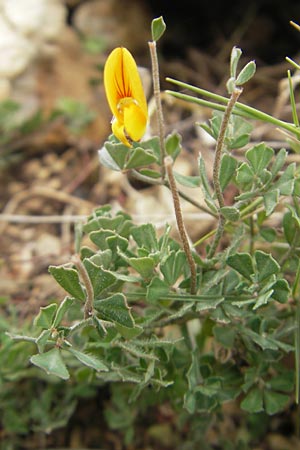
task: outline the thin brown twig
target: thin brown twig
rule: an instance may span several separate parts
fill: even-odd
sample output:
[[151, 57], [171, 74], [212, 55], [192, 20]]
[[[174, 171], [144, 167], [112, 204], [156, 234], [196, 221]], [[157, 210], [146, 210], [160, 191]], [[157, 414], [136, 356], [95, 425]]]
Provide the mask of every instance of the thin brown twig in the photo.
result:
[[219, 206], [219, 218], [218, 227], [212, 244], [208, 253], [208, 257], [209, 259], [213, 257], [216, 251], [223, 234], [226, 220], [223, 215], [221, 210], [225, 205], [223, 194], [220, 181], [220, 172], [221, 160], [223, 151], [223, 147], [226, 133], [229, 121], [232, 111], [238, 99], [242, 92], [242, 88], [238, 88], [236, 87], [233, 91], [230, 98], [225, 110], [221, 124], [219, 134], [216, 145], [215, 156], [213, 168], [213, 180], [214, 188]]
[[160, 85], [159, 72], [158, 57], [157, 59], [156, 41], [152, 41], [148, 42], [149, 47], [152, 65], [153, 90], [153, 91], [156, 104], [156, 108], [158, 128], [159, 139], [160, 143], [161, 159], [161, 176], [164, 181], [166, 168], [164, 166], [164, 162], [166, 154], [164, 138], [165, 134], [164, 125], [164, 121], [162, 107]]
[[189, 265], [191, 274], [191, 281], [190, 290], [191, 294], [196, 294], [196, 266], [189, 243], [188, 236], [185, 227], [182, 214], [180, 203], [179, 195], [177, 189], [176, 183], [172, 168], [173, 164], [173, 160], [169, 155], [165, 159], [164, 163], [169, 180], [170, 188], [172, 194], [176, 219], [178, 230]]

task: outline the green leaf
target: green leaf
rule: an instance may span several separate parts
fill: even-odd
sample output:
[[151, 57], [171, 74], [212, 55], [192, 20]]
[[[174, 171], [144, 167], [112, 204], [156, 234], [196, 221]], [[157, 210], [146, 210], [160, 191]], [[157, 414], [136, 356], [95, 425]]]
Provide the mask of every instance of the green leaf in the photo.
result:
[[98, 298], [101, 293], [109, 287], [115, 283], [116, 279], [114, 275], [110, 272], [95, 264], [89, 259], [84, 259], [83, 263], [88, 273], [93, 289], [94, 294], [94, 298]]
[[130, 149], [122, 143], [114, 143], [106, 142], [103, 147], [99, 152], [100, 162], [113, 170], [123, 170], [127, 159], [128, 155]]
[[117, 248], [119, 248], [123, 251], [127, 250], [128, 244], [128, 240], [125, 238], [115, 233], [114, 231], [100, 229], [102, 230], [91, 232], [89, 236], [92, 242], [101, 250], [106, 250], [110, 249], [113, 255], [115, 253]]
[[49, 338], [51, 337], [52, 331], [51, 329], [46, 329], [48, 330], [43, 330], [36, 340], [36, 344], [38, 348], [39, 353], [43, 353], [45, 347]]
[[267, 192], [263, 197], [265, 208], [267, 218], [274, 210], [278, 204], [280, 192], [279, 193], [279, 189], [274, 189], [274, 190]]
[[146, 223], [139, 226], [136, 226], [131, 229], [131, 233], [133, 238], [136, 242], [140, 248], [144, 248], [148, 250], [150, 252], [157, 251], [159, 247], [158, 244], [155, 227], [150, 223]]
[[238, 272], [246, 278], [251, 281], [252, 280], [252, 276], [254, 273], [254, 269], [252, 261], [250, 254], [244, 253], [236, 253], [236, 254], [229, 256], [227, 260], [227, 264]]
[[254, 61], [251, 61], [247, 64], [246, 64], [239, 74], [236, 80], [236, 85], [243, 85], [253, 77], [256, 71], [256, 65]]
[[216, 309], [218, 305], [225, 301], [223, 297], [217, 297], [206, 300], [199, 300], [197, 303], [196, 307], [196, 311], [198, 312], [206, 310]]
[[271, 388], [272, 389], [276, 391], [288, 392], [292, 392], [294, 388], [294, 380], [295, 376], [293, 370], [288, 370], [290, 371], [285, 371], [282, 373], [276, 376], [272, 377], [268, 384]]
[[166, 137], [165, 142], [166, 153], [171, 156], [174, 161], [175, 161], [177, 157], [180, 153], [182, 148], [181, 145], [181, 135], [177, 133], [174, 132]]
[[69, 294], [75, 298], [85, 301], [85, 294], [81, 285], [79, 278], [78, 272], [72, 268], [68, 268], [64, 266], [50, 266], [49, 271], [55, 279]]
[[175, 283], [183, 271], [184, 264], [186, 263], [186, 256], [184, 251], [180, 250], [176, 252], [175, 251], [171, 251], [167, 258], [161, 263], [160, 268], [161, 271], [164, 276], [165, 281], [171, 286]]
[[284, 235], [286, 240], [290, 245], [294, 245], [295, 238], [299, 232], [300, 226], [299, 227], [299, 222], [295, 217], [291, 211], [288, 211], [284, 214], [283, 219], [283, 225]]
[[278, 188], [280, 190], [280, 194], [283, 195], [288, 196], [292, 194], [293, 192], [295, 181], [295, 177], [296, 167], [295, 163], [291, 163], [285, 170], [279, 179], [275, 184], [274, 187]]
[[272, 148], [268, 147], [263, 143], [260, 143], [250, 149], [246, 152], [246, 157], [251, 164], [252, 167], [254, 172], [257, 176], [260, 176], [265, 168], [267, 168], [272, 159], [274, 155], [274, 151]]
[[230, 73], [231, 77], [235, 79], [236, 77], [237, 66], [239, 61], [242, 54], [242, 52], [240, 48], [234, 46], [232, 49], [231, 53], [230, 64]]
[[157, 161], [156, 157], [153, 154], [146, 150], [140, 147], [136, 147], [138, 148], [135, 148], [130, 152], [128, 161], [124, 164], [124, 169], [132, 169], [141, 167], [149, 165]]
[[102, 320], [101, 320], [94, 314], [92, 317], [92, 319], [99, 335], [102, 338], [104, 338], [107, 333], [107, 332], [103, 324]]
[[120, 324], [116, 324], [116, 328], [121, 335], [123, 337], [127, 340], [133, 339], [138, 336], [144, 332], [143, 328], [140, 326], [134, 326], [133, 328], [129, 328], [121, 325]]
[[220, 182], [222, 191], [223, 191], [232, 179], [235, 173], [237, 163], [236, 159], [231, 156], [227, 154], [224, 154], [221, 161], [220, 172]]
[[290, 288], [288, 283], [287, 280], [283, 279], [278, 279], [272, 287], [273, 292], [272, 294], [272, 298], [277, 301], [281, 303], [286, 303], [289, 297], [290, 293]]
[[276, 260], [271, 256], [271, 255], [259, 250], [257, 250], [254, 254], [255, 262], [256, 260], [257, 272], [257, 278], [259, 282], [265, 281], [268, 278], [272, 275], [278, 273], [280, 269], [280, 267]]
[[266, 292], [263, 292], [265, 293], [259, 295], [256, 301], [254, 307], [253, 305], [253, 310], [255, 310], [264, 305], [267, 304], [268, 301], [272, 295], [273, 291], [272, 289], [271, 289]]
[[74, 299], [69, 297], [66, 297], [60, 304], [56, 312], [56, 314], [52, 325], [54, 328], [58, 326], [60, 323], [64, 315], [68, 310], [74, 302]]
[[205, 380], [205, 384], [200, 385], [196, 387], [195, 392], [200, 392], [205, 395], [209, 397], [213, 397], [217, 395], [221, 390], [222, 389], [221, 382], [220, 378], [214, 377], [210, 377]]
[[191, 391], [196, 388], [196, 387], [202, 380], [199, 367], [199, 358], [195, 351], [192, 354], [192, 361], [186, 375], [187, 377], [189, 389]]
[[264, 350], [268, 349], [273, 350], [278, 350], [278, 344], [275, 340], [261, 335], [248, 328], [243, 328], [240, 330], [242, 335], [243, 334], [248, 337], [254, 342], [258, 345]]
[[234, 222], [238, 221], [240, 218], [240, 213], [238, 209], [234, 207], [226, 206], [225, 206], [220, 209], [221, 214], [225, 217], [225, 219], [229, 221]]
[[240, 405], [242, 409], [250, 413], [257, 413], [264, 410], [263, 405], [263, 394], [261, 390], [257, 388], [252, 388], [243, 400]]
[[133, 147], [135, 148], [139, 147], [152, 153], [156, 156], [156, 160], [159, 161], [160, 159], [161, 154], [160, 149], [160, 142], [158, 136], [153, 137], [145, 141], [142, 141], [138, 143], [133, 143]]
[[244, 135], [240, 135], [235, 138], [231, 139], [229, 143], [228, 142], [228, 147], [231, 149], [239, 149], [243, 147], [249, 143], [250, 138], [250, 134], [242, 134]]
[[154, 269], [156, 265], [156, 264], [155, 260], [151, 257], [143, 257], [137, 258], [133, 257], [131, 258], [127, 258], [127, 260], [130, 266], [134, 269], [145, 279], [151, 278], [153, 274]]
[[40, 307], [40, 310], [38, 314], [35, 318], [34, 321], [34, 325], [38, 327], [40, 327], [44, 329], [48, 329], [51, 328], [54, 316], [57, 309], [57, 303], [53, 303], [49, 305], [44, 307]]
[[187, 187], [194, 188], [198, 187], [200, 186], [201, 178], [200, 176], [192, 176], [182, 175], [175, 171], [174, 170], [174, 175], [177, 182], [182, 185]]
[[288, 395], [265, 389], [264, 394], [264, 401], [266, 412], [270, 415], [276, 414], [277, 413], [285, 408], [290, 399], [290, 396]]
[[238, 184], [246, 188], [246, 187], [250, 186], [253, 182], [254, 177], [254, 173], [253, 171], [248, 164], [244, 162], [238, 167], [236, 181], [237, 179]]
[[214, 410], [217, 405], [217, 401], [215, 397], [209, 397], [205, 395], [198, 391], [191, 391], [193, 392], [188, 391], [184, 397], [184, 408], [191, 414], [197, 412], [201, 414], [207, 414]]
[[[96, 229], [90, 228], [87, 226], [84, 227], [85, 232], [96, 231], [100, 229], [107, 230], [115, 231], [119, 231], [119, 230], [121, 226], [124, 222], [124, 217], [121, 216], [123, 215], [118, 215], [115, 217], [97, 217], [96, 222]], [[87, 224], [91, 226], [91, 223]]]
[[276, 176], [283, 166], [286, 160], [287, 156], [287, 151], [283, 148], [281, 148], [277, 154], [273, 163], [271, 170], [271, 172], [274, 178]]
[[101, 318], [119, 324], [128, 328], [133, 328], [135, 324], [125, 297], [122, 293], [117, 293], [105, 299], [95, 301], [94, 306], [96, 310], [100, 313]]
[[165, 298], [165, 296], [169, 294], [169, 285], [164, 281], [157, 277], [154, 277], [151, 281], [147, 288], [147, 299], [150, 303], [154, 303]]
[[91, 263], [95, 264], [95, 265], [104, 268], [102, 269], [107, 269], [109, 268], [112, 261], [112, 253], [110, 249], [106, 249], [108, 250], [98, 251], [97, 254], [92, 255], [88, 255], [82, 260], [87, 259], [89, 259]]
[[166, 25], [162, 16], [159, 17], [154, 19], [153, 18], [151, 25], [152, 40], [154, 41], [158, 41], [162, 36], [164, 33], [166, 29]]
[[38, 367], [42, 369], [49, 375], [53, 375], [65, 380], [69, 379], [70, 377], [69, 373], [63, 360], [61, 356], [61, 351], [55, 347], [45, 353], [33, 355], [30, 359], [31, 363]]
[[147, 177], [157, 179], [161, 177], [161, 173], [159, 171], [147, 168], [141, 168], [139, 171], [142, 175], [147, 176]]
[[66, 350], [70, 353], [83, 364], [98, 371], [107, 371], [109, 370], [107, 366], [99, 359], [93, 356], [77, 350], [72, 347], [71, 347]]

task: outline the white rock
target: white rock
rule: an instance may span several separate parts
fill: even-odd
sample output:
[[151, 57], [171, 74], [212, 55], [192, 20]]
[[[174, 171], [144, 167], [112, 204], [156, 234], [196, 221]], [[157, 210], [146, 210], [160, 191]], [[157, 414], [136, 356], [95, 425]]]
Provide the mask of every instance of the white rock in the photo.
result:
[[65, 22], [66, 10], [65, 8], [59, 0], [2, 0], [4, 15], [14, 28], [24, 35], [29, 36], [33, 34], [37, 34], [46, 39], [52, 39], [58, 36], [61, 29]]
[[30, 41], [20, 34], [12, 29], [0, 15], [0, 77], [7, 78], [14, 78], [23, 72], [34, 55], [34, 46]]
[[45, 15], [43, 19], [43, 24], [40, 28], [40, 32], [44, 39], [49, 40], [56, 40], [59, 36], [63, 28], [66, 24], [66, 19], [67, 11], [60, 1], [48, 0], [46, 6]]

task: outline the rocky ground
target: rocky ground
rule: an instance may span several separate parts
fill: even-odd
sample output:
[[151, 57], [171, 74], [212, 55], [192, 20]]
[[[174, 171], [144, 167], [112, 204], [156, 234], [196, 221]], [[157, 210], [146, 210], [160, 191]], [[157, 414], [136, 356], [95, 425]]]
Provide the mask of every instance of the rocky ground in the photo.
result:
[[[137, 221], [149, 219], [159, 226], [173, 218], [168, 194], [165, 190], [134, 182], [122, 174], [111, 172], [100, 166], [97, 152], [110, 132], [110, 116], [102, 83], [102, 69], [108, 52], [117, 45], [124, 45], [130, 49], [144, 70], [145, 82], [149, 84], [149, 105], [153, 103], [149, 81], [150, 60], [147, 48], [151, 18], [155, 15], [171, 13], [166, 2], [159, 14], [159, 2], [103, 0], [95, 1], [57, 0], [0, 0], [0, 100], [17, 102], [20, 108], [6, 119], [6, 108], [0, 118], [1, 137], [0, 142], [0, 295], [16, 305], [21, 318], [33, 314], [51, 298], [62, 298], [62, 293], [47, 272], [47, 266], [66, 262], [74, 251], [73, 234], [75, 222], [83, 220], [95, 206], [110, 203], [117, 210], [122, 208], [134, 216]], [[228, 77], [228, 59], [232, 45], [244, 45], [244, 60], [257, 59], [258, 67], [257, 75], [245, 90], [242, 101], [260, 108], [281, 118], [290, 120], [287, 92], [286, 71], [290, 66], [284, 59], [283, 52], [297, 60], [296, 44], [300, 42], [297, 32], [290, 29], [283, 35], [278, 21], [267, 14], [267, 2], [263, 2], [264, 13], [249, 7], [241, 20], [241, 10], [227, 14], [228, 26], [222, 27], [221, 17], [214, 17], [214, 27], [208, 27], [209, 43], [207, 38], [201, 42], [188, 39], [186, 26], [171, 15], [166, 37], [161, 44], [160, 56], [162, 88], [171, 88], [164, 80], [165, 76], [173, 77], [221, 94], [226, 94], [225, 83]], [[194, 162], [200, 150], [208, 161], [212, 160], [213, 145], [194, 123], [207, 120], [210, 111], [172, 100], [163, 96], [167, 133], [175, 129], [182, 133], [184, 150], [178, 162], [181, 173], [194, 174]], [[189, 231], [194, 240], [212, 224], [196, 217], [192, 208], [184, 205]], [[272, 128], [259, 125], [252, 136], [253, 140], [266, 140], [280, 147], [285, 137]], [[293, 445], [276, 439], [268, 448], [275, 450], [291, 449]], [[278, 54], [272, 45], [274, 33], [280, 33], [281, 39]], [[122, 449], [114, 435], [108, 432], [111, 448]], [[85, 439], [77, 437], [75, 428], [73, 439], [77, 446], [90, 445]], [[87, 108], [82, 112], [65, 99], [72, 99]], [[155, 121], [152, 116], [150, 133], [155, 133]], [[283, 16], [277, 11], [278, 16], [283, 24]], [[266, 40], [270, 50], [266, 52]], [[197, 190], [193, 194], [201, 196]]]

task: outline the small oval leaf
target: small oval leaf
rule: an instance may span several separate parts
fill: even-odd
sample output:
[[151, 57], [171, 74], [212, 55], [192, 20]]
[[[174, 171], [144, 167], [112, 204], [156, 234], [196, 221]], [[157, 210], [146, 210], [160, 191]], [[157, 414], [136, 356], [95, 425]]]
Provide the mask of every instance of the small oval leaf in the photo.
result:
[[243, 85], [253, 77], [256, 71], [256, 65], [254, 61], [250, 61], [241, 71], [238, 76], [236, 80], [236, 85]]
[[164, 33], [166, 29], [166, 25], [164, 21], [162, 16], [152, 20], [151, 27], [152, 39], [153, 41], [157, 41], [161, 38]]

